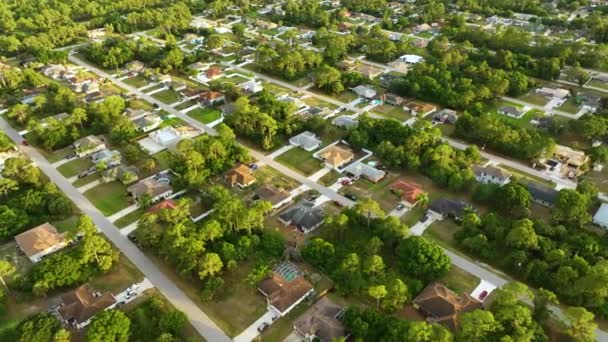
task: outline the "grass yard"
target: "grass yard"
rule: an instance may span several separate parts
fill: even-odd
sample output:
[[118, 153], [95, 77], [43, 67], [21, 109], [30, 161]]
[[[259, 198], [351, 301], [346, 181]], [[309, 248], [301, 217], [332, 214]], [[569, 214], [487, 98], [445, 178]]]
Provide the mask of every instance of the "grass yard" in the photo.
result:
[[556, 185], [554, 183], [543, 178], [542, 178], [522, 172], [516, 169], [510, 167], [506, 165], [505, 165], [500, 164], [500, 168], [504, 169], [511, 173], [515, 178], [524, 179], [528, 179], [542, 184], [546, 186], [553, 187]]
[[192, 100], [190, 100], [185, 102], [184, 102], [174, 107], [175, 109], [180, 111], [188, 108], [197, 104], [197, 102]]
[[320, 107], [328, 108], [332, 110], [334, 110], [338, 108], [338, 106], [334, 105], [334, 104], [323, 101], [318, 98], [313, 96], [309, 96], [301, 100], [309, 106], [313, 106]]
[[301, 148], [294, 148], [278, 156], [276, 160], [286, 165], [287, 166], [300, 172], [306, 176], [310, 176], [323, 167], [323, 162], [313, 157], [313, 153], [308, 152]]
[[136, 75], [138, 76], [131, 77], [124, 80], [122, 81], [125, 83], [136, 88], [140, 88], [148, 84], [147, 80], [142, 76], [140, 75]]
[[101, 90], [106, 96], [113, 95], [120, 95], [126, 93], [126, 91], [115, 84], [113, 83], [105, 83], [105, 84], [101, 86]]
[[338, 179], [342, 176], [337, 172], [331, 169], [331, 171], [322, 177], [318, 180], [319, 183], [325, 186], [329, 186], [333, 184], [338, 181]]
[[531, 103], [536, 105], [543, 106], [549, 102], [546, 97], [543, 96], [535, 93], [536, 92], [532, 91], [527, 94], [519, 98], [519, 100], [520, 100]]
[[353, 194], [359, 199], [364, 199], [368, 198], [372, 199], [380, 204], [381, 208], [387, 213], [394, 209], [399, 202], [399, 197], [390, 191], [389, 186], [393, 182], [398, 178], [398, 174], [389, 174], [377, 183], [374, 183], [366, 179], [362, 178], [354, 182], [350, 185], [342, 188], [338, 191], [342, 194]]
[[259, 168], [253, 172], [254, 177], [256, 177], [256, 183], [258, 186], [263, 184], [265, 185], [269, 185], [289, 191], [296, 188], [301, 185], [296, 181], [286, 176], [274, 169], [268, 166], [264, 166]]
[[356, 94], [353, 92], [347, 90], [339, 94], [332, 96], [335, 98], [340, 101], [345, 102], [343, 103], [348, 103], [358, 98], [357, 94]]
[[146, 211], [142, 208], [138, 208], [138, 209], [114, 221], [114, 224], [119, 228], [123, 228], [135, 222], [141, 218], [141, 217], [145, 212]]
[[291, 90], [271, 82], [264, 82], [263, 84], [264, 88], [268, 90], [276, 96], [280, 96], [288, 93], [292, 91]]
[[72, 160], [58, 167], [57, 169], [64, 177], [69, 178], [77, 175], [82, 172], [87, 170], [94, 165], [88, 157], [84, 157], [78, 159]]
[[105, 216], [109, 216], [129, 206], [129, 204], [126, 197], [127, 193], [125, 186], [118, 181], [101, 184], [86, 191], [84, 194]]
[[156, 85], [149, 87], [142, 91], [145, 93], [149, 93], [155, 90], [157, 90], [165, 87], [165, 85], [161, 84], [156, 84]]
[[575, 114], [578, 112], [580, 105], [576, 102], [576, 98], [572, 96], [570, 96], [562, 106], [556, 108], [556, 109], [561, 110], [565, 112]]
[[70, 154], [74, 151], [72, 147], [67, 147], [62, 149], [61, 149], [51, 152], [45, 149], [41, 148], [37, 150], [51, 163], [54, 163], [64, 159]]
[[140, 99], [137, 99], [129, 101], [129, 107], [135, 109], [141, 109], [150, 111], [154, 110], [154, 106], [148, 102], [144, 100]]
[[394, 106], [387, 104], [382, 104], [384, 105], [377, 106], [371, 111], [375, 113], [385, 117], [392, 118], [396, 119], [400, 121], [405, 121], [412, 117], [404, 110], [400, 107]]
[[590, 86], [599, 88], [603, 89], [608, 90], [608, 84], [605, 83], [598, 80], [593, 80], [593, 79], [587, 83], [587, 86]]
[[439, 281], [455, 292], [461, 294], [465, 293], [469, 294], [480, 284], [480, 279], [473, 275], [453, 265], [447, 275], [440, 279]]
[[172, 89], [168, 89], [154, 94], [153, 93], [152, 97], [166, 104], [171, 104], [176, 102], [179, 101], [180, 97], [179, 93], [176, 91]]
[[602, 171], [593, 171], [593, 170], [587, 173], [583, 176], [583, 179], [589, 180], [597, 186], [600, 192], [608, 193], [608, 168], [605, 167]]
[[101, 172], [97, 172], [82, 178], [79, 178], [75, 181], [72, 184], [77, 188], [81, 187], [94, 181], [102, 179], [101, 178]]
[[506, 116], [506, 115], [499, 114], [496, 110], [488, 112], [488, 115], [494, 116], [505, 122], [509, 123], [518, 127], [533, 129], [534, 128], [530, 122], [533, 119], [537, 119], [542, 117], [546, 114], [544, 112], [538, 109], [531, 109], [525, 113], [522, 117], [518, 119]]
[[456, 243], [454, 239], [454, 234], [462, 228], [452, 220], [448, 218], [441, 221], [436, 221], [433, 223], [424, 231], [423, 236], [428, 237], [436, 241], [441, 245], [447, 246], [453, 249], [458, 250]]
[[57, 221], [52, 221], [51, 224], [53, 224], [57, 229], [57, 231], [61, 233], [66, 232], [71, 232], [75, 231], [78, 225], [79, 218], [79, 214], [73, 214], [73, 215], [65, 219]]
[[187, 113], [187, 115], [204, 124], [207, 124], [219, 119], [221, 116], [220, 110], [213, 108], [206, 107], [204, 108], [198, 108], [191, 111]]
[[118, 260], [114, 265], [109, 272], [100, 276], [93, 278], [89, 283], [93, 288], [101, 292], [109, 291], [116, 294], [126, 289], [130, 284], [141, 282], [144, 277], [137, 267], [133, 264], [121, 253]]

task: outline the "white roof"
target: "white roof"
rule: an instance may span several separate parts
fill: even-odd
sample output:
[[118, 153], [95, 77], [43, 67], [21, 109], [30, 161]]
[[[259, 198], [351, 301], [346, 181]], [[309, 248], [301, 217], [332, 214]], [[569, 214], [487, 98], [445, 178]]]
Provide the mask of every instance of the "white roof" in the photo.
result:
[[321, 140], [319, 140], [313, 132], [305, 131], [293, 137], [289, 140], [291, 144], [295, 145], [300, 146], [305, 149], [313, 149], [317, 147], [321, 144]]
[[594, 216], [593, 221], [594, 223], [602, 225], [608, 225], [608, 204], [604, 203], [602, 203], [600, 207]]
[[380, 178], [384, 177], [385, 173], [384, 171], [375, 168], [367, 164], [361, 162], [357, 162], [350, 165], [345, 168], [344, 171], [359, 177], [362, 175], [371, 178]]
[[400, 57], [399, 56], [399, 60], [403, 61], [410, 64], [415, 64], [420, 62], [424, 60], [424, 59], [422, 56], [407, 54]]

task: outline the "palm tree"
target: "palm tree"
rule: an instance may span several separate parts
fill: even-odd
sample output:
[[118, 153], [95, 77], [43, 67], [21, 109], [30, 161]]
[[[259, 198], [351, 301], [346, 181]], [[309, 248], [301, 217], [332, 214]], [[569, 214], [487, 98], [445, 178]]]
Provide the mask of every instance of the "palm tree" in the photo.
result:
[[423, 207], [426, 208], [429, 204], [429, 199], [428, 194], [423, 192], [424, 193], [420, 193], [416, 198], [417, 203]]

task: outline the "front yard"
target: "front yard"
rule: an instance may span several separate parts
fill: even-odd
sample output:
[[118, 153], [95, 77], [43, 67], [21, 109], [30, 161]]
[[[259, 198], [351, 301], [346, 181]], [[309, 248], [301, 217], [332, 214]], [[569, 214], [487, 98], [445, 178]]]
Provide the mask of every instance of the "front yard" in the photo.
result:
[[568, 113], [575, 114], [578, 112], [580, 106], [577, 102], [575, 97], [571, 96], [566, 101], [562, 106], [555, 108], [557, 109]]
[[127, 199], [127, 192], [125, 186], [118, 181], [113, 181], [115, 182], [104, 183], [85, 191], [84, 196], [88, 198], [91, 203], [102, 212], [105, 216], [109, 216], [129, 206]]
[[382, 116], [395, 119], [401, 121], [407, 121], [412, 116], [405, 111], [402, 107], [394, 106], [387, 104], [376, 106], [376, 107], [372, 109], [372, 112]]
[[300, 172], [306, 176], [310, 176], [323, 167], [323, 162], [313, 157], [313, 153], [305, 151], [303, 148], [296, 147], [280, 155], [276, 160], [282, 163], [291, 168]]
[[187, 115], [204, 124], [208, 124], [220, 118], [221, 114], [220, 110], [213, 108], [206, 107], [204, 108], [198, 108], [191, 111], [187, 113]]
[[541, 95], [537, 94], [533, 91], [532, 91], [518, 99], [532, 104], [543, 106], [549, 102], [549, 100], [545, 97]]
[[140, 75], [136, 75], [138, 76], [131, 77], [124, 80], [122, 81], [125, 83], [136, 88], [140, 88], [148, 84], [147, 80], [142, 76]]
[[77, 175], [87, 170], [94, 165], [88, 157], [84, 157], [78, 159], [72, 160], [58, 167], [57, 169], [64, 177], [69, 178]]
[[172, 89], [169, 89], [153, 94], [152, 97], [166, 104], [171, 104], [176, 102], [180, 100], [181, 97], [179, 93]]

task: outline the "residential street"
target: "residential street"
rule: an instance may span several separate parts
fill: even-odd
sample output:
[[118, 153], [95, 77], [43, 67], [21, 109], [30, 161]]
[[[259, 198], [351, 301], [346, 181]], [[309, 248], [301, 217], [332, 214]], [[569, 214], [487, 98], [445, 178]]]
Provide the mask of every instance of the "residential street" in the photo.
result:
[[576, 119], [580, 118], [583, 114], [584, 111], [580, 110], [577, 114], [573, 114], [569, 113], [556, 109], [546, 110], [548, 109], [543, 106], [537, 105], [506, 96], [502, 96], [501, 98], [506, 101], [540, 110], [545, 112], [548, 111], [552, 113], [572, 119]]
[[197, 305], [165, 275], [158, 269], [154, 263], [123, 235], [117, 227], [96, 208], [43, 157], [34, 147], [22, 145], [23, 138], [0, 116], [0, 127], [57, 186], [62, 191], [77, 205], [84, 214], [90, 216], [99, 229], [145, 276], [175, 307], [186, 314], [194, 328], [208, 341], [227, 342], [231, 340]]

